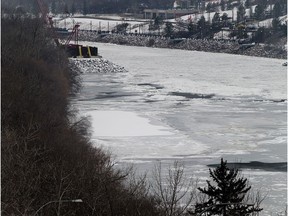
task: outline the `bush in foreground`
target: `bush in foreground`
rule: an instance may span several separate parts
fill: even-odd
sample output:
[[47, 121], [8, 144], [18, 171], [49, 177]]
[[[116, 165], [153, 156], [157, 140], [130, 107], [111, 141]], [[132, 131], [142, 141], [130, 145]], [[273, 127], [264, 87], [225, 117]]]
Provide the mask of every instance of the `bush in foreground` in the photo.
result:
[[[155, 215], [161, 215], [154, 200], [149, 194], [141, 182], [136, 180], [127, 185], [126, 180], [129, 173], [125, 171], [121, 171], [116, 169], [109, 155], [101, 150], [92, 146], [89, 140], [89, 123], [84, 119], [77, 119], [74, 112], [69, 105], [69, 96], [79, 89], [80, 81], [78, 71], [70, 70], [65, 52], [54, 45], [53, 40], [47, 36], [49, 32], [43, 26], [41, 20], [6, 15], [6, 19], [2, 19], [2, 54], [1, 58], [2, 82], [1, 94], [2, 98], [1, 109], [2, 137], [1, 154], [2, 193], [1, 199], [2, 215]], [[79, 198], [84, 201], [78, 203], [68, 202]]]

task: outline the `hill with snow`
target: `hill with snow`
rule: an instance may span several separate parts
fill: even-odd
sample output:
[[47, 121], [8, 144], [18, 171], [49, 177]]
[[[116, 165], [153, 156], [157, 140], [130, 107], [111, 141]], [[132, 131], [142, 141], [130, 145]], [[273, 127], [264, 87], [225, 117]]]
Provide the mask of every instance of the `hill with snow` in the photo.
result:
[[[106, 31], [111, 31], [116, 28], [117, 25], [125, 23], [128, 23], [127, 33], [149, 33], [149, 25], [153, 20], [144, 19], [128, 18], [124, 16], [118, 15], [98, 15], [92, 14], [85, 16], [79, 14], [75, 14], [77, 15], [66, 17], [54, 17], [54, 23], [55, 27], [61, 28], [65, 28], [71, 31], [76, 23], [80, 25], [79, 30]], [[212, 19], [216, 12], [203, 12], [205, 13], [190, 14], [183, 16], [176, 18], [178, 19], [168, 19], [163, 21], [175, 23], [180, 21], [183, 22], [189, 22], [190, 20], [195, 23], [204, 15], [206, 21], [212, 22]], [[228, 10], [222, 11], [219, 8], [217, 13], [221, 16], [225, 13], [232, 21], [236, 21], [237, 17], [237, 10], [238, 10], [235, 6], [232, 10]], [[272, 18], [257, 22], [254, 20], [254, 25], [258, 27], [271, 27], [272, 23]], [[245, 16], [250, 17], [252, 12], [254, 14], [256, 5], [251, 6], [251, 10], [246, 8]], [[279, 17], [282, 22], [287, 22], [287, 15]], [[163, 31], [165, 25], [162, 25], [158, 31]], [[272, 11], [273, 5], [269, 7]]]

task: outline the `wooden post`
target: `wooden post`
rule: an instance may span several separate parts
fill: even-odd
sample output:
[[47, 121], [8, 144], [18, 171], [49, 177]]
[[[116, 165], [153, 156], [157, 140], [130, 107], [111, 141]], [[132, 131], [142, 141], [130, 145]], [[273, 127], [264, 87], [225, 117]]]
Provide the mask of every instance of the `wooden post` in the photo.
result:
[[82, 47], [80, 46], [78, 46], [79, 52], [79, 57], [82, 57]]
[[92, 55], [91, 54], [90, 46], [87, 46], [88, 52], [89, 57], [91, 58]]

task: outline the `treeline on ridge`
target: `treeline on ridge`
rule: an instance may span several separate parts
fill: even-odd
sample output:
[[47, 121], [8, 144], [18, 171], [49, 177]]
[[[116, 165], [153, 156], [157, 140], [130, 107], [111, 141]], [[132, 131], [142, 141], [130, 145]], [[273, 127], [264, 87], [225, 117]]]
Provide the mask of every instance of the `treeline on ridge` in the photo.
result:
[[[75, 113], [69, 106], [69, 96], [77, 92], [80, 85], [80, 80], [78, 72], [69, 70], [69, 62], [64, 51], [56, 47], [51, 39], [46, 35], [49, 33], [40, 20], [11, 16], [1, 19], [2, 25], [2, 51], [1, 55], [2, 85], [1, 94], [2, 100], [1, 109], [2, 137], [1, 153], [2, 194], [1, 201], [2, 215], [33, 215], [41, 208], [37, 215], [82, 215], [160, 215], [160, 211], [156, 207], [155, 200], [148, 194], [143, 182], [131, 181], [128, 185], [126, 181], [128, 172], [115, 169], [111, 157], [100, 149], [92, 147], [89, 138], [89, 123], [83, 119], [77, 119]], [[61, 200], [73, 200], [82, 199], [82, 203], [61, 202]], [[49, 203], [49, 207], [44, 206]]]
[[[167, 9], [172, 7], [174, 0], [140, 0], [142, 1], [134, 0], [83, 0], [79, 1], [71, 0], [42, 0], [49, 8], [51, 12], [56, 14], [59, 13], [81, 13], [85, 14], [92, 13], [123, 13], [137, 10], [147, 8], [165, 8]], [[16, 7], [12, 8], [11, 5], [18, 5], [18, 10], [27, 12], [38, 13], [39, 11], [37, 4], [37, 0], [26, 1], [20, 0], [2, 0], [2, 10], [10, 10], [15, 11]]]

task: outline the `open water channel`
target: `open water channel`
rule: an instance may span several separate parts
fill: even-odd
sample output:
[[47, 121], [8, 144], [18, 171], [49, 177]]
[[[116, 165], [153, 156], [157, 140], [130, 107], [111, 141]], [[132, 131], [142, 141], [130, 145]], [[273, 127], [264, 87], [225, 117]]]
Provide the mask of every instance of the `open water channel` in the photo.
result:
[[[282, 66], [283, 60], [190, 51], [140, 47], [123, 46], [97, 43], [93, 45], [98, 47], [101, 55], [105, 58], [125, 68], [128, 73], [114, 73], [100, 74], [93, 71], [82, 75], [83, 81], [83, 89], [74, 101], [82, 116], [90, 116], [92, 127], [92, 139], [96, 146], [100, 146], [112, 152], [118, 165], [123, 166], [132, 163], [140, 173], [152, 170], [156, 162], [160, 160], [164, 166], [169, 166], [175, 159], [185, 164], [186, 175], [197, 177], [203, 186], [209, 175], [207, 165], [219, 163], [221, 157], [230, 162], [244, 162], [257, 161], [269, 163], [276, 162], [287, 162], [287, 76], [286, 67]], [[270, 169], [243, 169], [241, 174], [249, 179], [252, 188], [261, 190], [263, 195], [268, 194], [263, 203], [264, 210], [260, 215], [277, 215], [276, 213], [284, 212], [287, 201], [287, 171], [274, 166]]]

